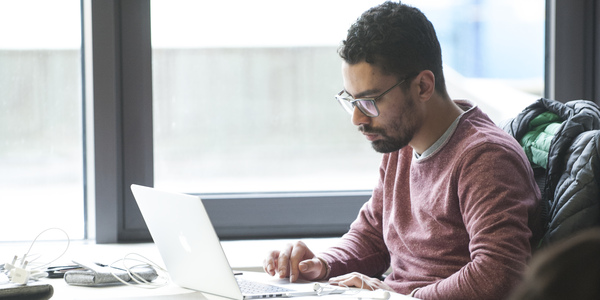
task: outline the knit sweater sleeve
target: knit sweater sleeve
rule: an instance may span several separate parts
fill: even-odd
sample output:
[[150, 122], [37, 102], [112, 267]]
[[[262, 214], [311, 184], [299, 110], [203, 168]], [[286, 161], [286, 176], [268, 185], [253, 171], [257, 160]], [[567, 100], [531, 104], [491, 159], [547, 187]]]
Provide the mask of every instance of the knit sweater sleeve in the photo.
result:
[[[382, 212], [383, 198], [382, 179], [379, 182], [373, 193], [371, 199], [364, 204], [359, 212], [357, 219], [351, 224], [350, 229], [340, 240], [336, 246], [330, 248], [325, 252], [318, 255], [326, 260], [330, 268], [329, 277], [333, 277], [353, 272], [359, 272], [365, 275], [373, 277], [379, 277], [390, 267], [390, 255], [383, 238], [382, 229]], [[381, 178], [385, 177], [385, 168], [389, 159], [389, 155], [384, 155], [383, 162], [380, 168], [380, 172]]]

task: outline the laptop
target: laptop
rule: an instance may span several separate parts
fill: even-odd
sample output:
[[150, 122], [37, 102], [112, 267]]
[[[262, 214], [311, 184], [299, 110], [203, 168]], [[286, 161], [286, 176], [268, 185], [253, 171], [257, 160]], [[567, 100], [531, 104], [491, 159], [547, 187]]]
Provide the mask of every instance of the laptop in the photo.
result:
[[[258, 298], [283, 297], [316, 295], [315, 291], [308, 285], [299, 285], [299, 290], [293, 290], [287, 287], [261, 282], [251, 282], [235, 275], [229, 264], [224, 252], [200, 197], [191, 195], [167, 192], [148, 187], [132, 184], [131, 189], [155, 244], [157, 247], [172, 281], [179, 286], [206, 293], [238, 300]], [[245, 290], [249, 286], [253, 290]], [[264, 290], [256, 290], [257, 287]]]

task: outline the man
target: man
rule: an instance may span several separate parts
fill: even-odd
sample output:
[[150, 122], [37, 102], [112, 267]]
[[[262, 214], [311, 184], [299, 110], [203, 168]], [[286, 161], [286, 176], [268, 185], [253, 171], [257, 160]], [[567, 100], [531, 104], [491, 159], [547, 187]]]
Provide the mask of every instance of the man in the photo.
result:
[[[302, 242], [286, 246], [282, 251], [272, 251], [264, 261], [264, 268], [267, 273], [291, 279], [326, 280], [341, 285], [387, 289], [425, 299], [503, 299], [518, 282], [531, 254], [530, 244], [538, 233], [537, 225], [533, 233], [528, 223], [536, 219], [540, 194], [529, 163], [518, 143], [500, 129], [478, 108], [466, 101], [452, 101], [446, 91], [442, 69], [441, 50], [433, 26], [418, 9], [398, 3], [386, 2], [365, 12], [351, 27], [339, 53], [343, 59], [342, 70], [344, 90], [335, 97], [352, 116], [352, 121], [371, 143], [376, 151], [384, 153], [380, 171], [380, 179], [371, 198], [361, 209], [357, 218], [338, 244], [317, 256]], [[378, 278], [391, 267], [391, 272], [382, 282]]]

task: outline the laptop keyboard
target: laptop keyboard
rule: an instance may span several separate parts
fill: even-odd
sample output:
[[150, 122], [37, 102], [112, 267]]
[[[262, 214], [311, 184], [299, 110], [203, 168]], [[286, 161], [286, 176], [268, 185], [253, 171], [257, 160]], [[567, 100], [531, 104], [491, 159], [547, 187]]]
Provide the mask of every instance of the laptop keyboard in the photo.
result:
[[293, 291], [289, 289], [277, 286], [267, 284], [258, 282], [243, 280], [245, 279], [236, 278], [239, 286], [243, 294], [256, 294], [275, 293]]

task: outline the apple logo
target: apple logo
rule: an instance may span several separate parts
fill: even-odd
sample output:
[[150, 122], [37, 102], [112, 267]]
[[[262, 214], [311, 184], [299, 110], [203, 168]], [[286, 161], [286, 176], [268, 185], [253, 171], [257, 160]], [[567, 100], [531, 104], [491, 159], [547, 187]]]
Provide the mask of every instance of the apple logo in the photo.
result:
[[185, 250], [186, 251], [189, 253], [192, 253], [192, 249], [188, 241], [186, 236], [182, 233], [184, 232], [179, 232], [179, 235], [178, 235], [180, 243]]

